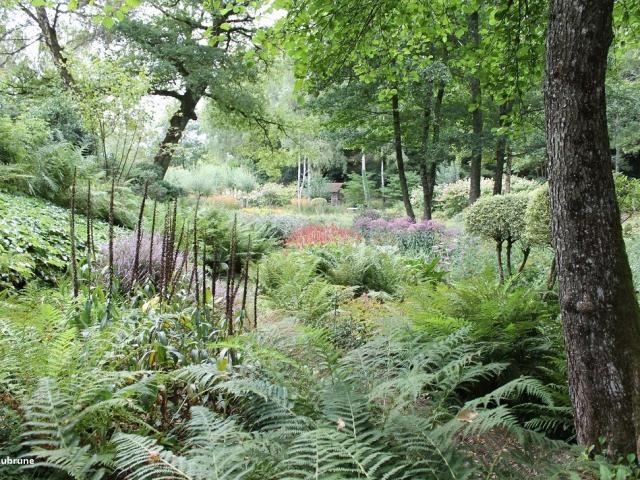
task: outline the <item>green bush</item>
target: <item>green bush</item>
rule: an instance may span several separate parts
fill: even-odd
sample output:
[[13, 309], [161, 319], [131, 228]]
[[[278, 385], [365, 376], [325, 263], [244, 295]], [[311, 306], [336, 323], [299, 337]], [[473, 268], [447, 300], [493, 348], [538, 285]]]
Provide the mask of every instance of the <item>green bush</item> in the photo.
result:
[[[342, 192], [344, 200], [347, 205], [355, 206], [364, 205], [365, 200], [362, 177], [359, 173], [352, 173], [342, 187]], [[374, 181], [368, 178], [367, 183], [367, 188], [370, 200], [376, 195], [376, 186]]]
[[312, 198], [311, 201], [311, 207], [312, 207], [316, 214], [320, 214], [324, 213], [327, 207], [328, 201], [324, 198]]
[[361, 244], [326, 244], [308, 248], [308, 252], [319, 260], [317, 267], [327, 280], [336, 285], [354, 287], [358, 293], [362, 293], [366, 291], [383, 292], [390, 294], [396, 293], [402, 281], [405, 270], [400, 256], [378, 248]]
[[525, 233], [526, 241], [532, 245], [551, 246], [551, 218], [549, 192], [548, 184], [545, 184], [532, 192], [527, 207], [525, 217]]
[[241, 222], [254, 225], [258, 229], [265, 232], [266, 236], [276, 239], [281, 243], [284, 243], [286, 239], [292, 235], [294, 231], [309, 224], [308, 217], [300, 215], [276, 214], [270, 214], [266, 215], [258, 214], [244, 214], [240, 213], [238, 217]]
[[165, 177], [166, 181], [177, 186], [190, 193], [199, 193], [205, 195], [213, 195], [220, 194], [230, 191], [250, 192], [257, 188], [258, 184], [254, 174], [244, 167], [232, 167], [225, 165], [204, 164], [188, 170], [178, 167], [170, 167]]
[[463, 326], [470, 328], [472, 338], [478, 342], [492, 342], [496, 348], [489, 360], [508, 362], [514, 376], [542, 374], [545, 366], [549, 369], [544, 379], [560, 384], [564, 384], [563, 371], [551, 368], [549, 361], [562, 363], [564, 356], [561, 324], [557, 322], [558, 304], [543, 302], [541, 293], [526, 286], [510, 284], [498, 285], [489, 274], [477, 274], [454, 284], [440, 283], [433, 289], [418, 287], [409, 290], [403, 310], [415, 321], [417, 330], [434, 335], [446, 335]]
[[628, 218], [637, 212], [640, 207], [640, 180], [630, 177], [618, 172], [614, 172], [614, 180], [617, 200], [620, 212], [624, 219]]
[[[470, 205], [468, 201], [470, 184], [468, 178], [453, 182], [436, 186], [434, 194], [434, 210], [442, 212], [445, 217], [450, 218], [460, 213]], [[512, 175], [511, 180], [511, 193], [531, 192], [538, 187], [540, 183], [527, 179]], [[411, 190], [411, 195], [412, 203], [415, 209], [419, 209], [423, 208], [423, 203], [422, 190], [417, 187]], [[481, 178], [481, 197], [487, 196], [491, 196], [493, 192], [493, 179], [489, 178]]]
[[288, 205], [292, 200], [296, 198], [296, 185], [290, 185], [286, 186], [276, 183], [266, 183], [258, 189], [253, 191], [248, 197], [248, 201], [251, 206], [264, 207], [282, 207]]
[[342, 301], [353, 296], [353, 291], [332, 285], [320, 275], [320, 258], [302, 250], [291, 250], [271, 254], [261, 263], [260, 274], [260, 280], [263, 293], [273, 307], [296, 316], [302, 320], [311, 323], [318, 322], [331, 312], [335, 310]]
[[[231, 236], [234, 220], [226, 212], [214, 207], [201, 209], [198, 215], [198, 226], [199, 238], [205, 243], [207, 252], [219, 251], [221, 262], [228, 262], [230, 251]], [[243, 222], [242, 218], [236, 222], [237, 242], [237, 252], [240, 257], [245, 256], [251, 247], [251, 255], [253, 259], [258, 259], [275, 248], [277, 240], [266, 226], [249, 222]]]

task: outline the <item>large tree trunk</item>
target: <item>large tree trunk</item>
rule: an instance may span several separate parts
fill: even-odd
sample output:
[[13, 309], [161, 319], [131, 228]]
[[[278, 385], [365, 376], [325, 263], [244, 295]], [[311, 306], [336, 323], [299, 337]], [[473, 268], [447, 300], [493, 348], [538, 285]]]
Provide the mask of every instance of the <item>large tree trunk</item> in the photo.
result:
[[[494, 179], [493, 194], [498, 195], [502, 193], [502, 188], [504, 167], [507, 143], [507, 137], [499, 132], [496, 143], [496, 169]], [[512, 102], [508, 101], [499, 106], [499, 112], [498, 127], [501, 128], [505, 126], [507, 121], [505, 117], [510, 114], [512, 106]]]
[[[481, 88], [479, 72], [475, 72], [470, 79], [470, 84], [471, 102], [474, 107], [472, 114], [472, 125], [473, 133], [471, 153], [470, 172], [470, 184], [469, 199], [470, 203], [475, 202], [480, 196], [481, 165], [482, 159], [482, 149], [483, 117], [481, 103]], [[473, 46], [476, 51], [479, 51], [480, 41], [479, 16], [478, 10], [469, 15], [469, 30]], [[479, 61], [477, 67], [479, 69]]]
[[556, 257], [561, 308], [568, 363], [570, 394], [574, 410], [578, 441], [583, 445], [597, 445], [600, 437], [605, 437], [609, 455], [637, 453], [640, 431], [640, 312], [633, 287], [631, 273], [624, 246], [612, 175], [606, 117], [605, 76], [608, 49], [612, 38], [612, 18], [613, 0], [551, 0], [548, 34], [545, 101], [547, 148], [549, 162], [553, 241]]
[[401, 136], [401, 129], [398, 94], [392, 96], [392, 110], [394, 133], [394, 142], [400, 187], [405, 210], [408, 217], [415, 223], [415, 215], [410, 201], [410, 197], [405, 172]]
[[180, 141], [189, 120], [197, 120], [195, 111], [197, 104], [201, 97], [201, 95], [193, 92], [189, 89], [179, 97], [180, 105], [178, 110], [171, 116], [169, 127], [154, 159], [154, 163], [161, 169], [161, 177], [163, 179], [168, 169], [176, 147]]

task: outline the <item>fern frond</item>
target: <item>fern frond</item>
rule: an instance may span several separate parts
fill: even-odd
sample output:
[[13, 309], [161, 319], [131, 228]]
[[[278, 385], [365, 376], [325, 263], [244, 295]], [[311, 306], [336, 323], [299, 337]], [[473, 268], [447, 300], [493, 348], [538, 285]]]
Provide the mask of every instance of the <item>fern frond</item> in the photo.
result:
[[187, 459], [167, 451], [153, 439], [136, 435], [119, 433], [113, 437], [112, 441], [116, 448], [116, 454], [115, 461], [119, 470], [126, 474], [130, 480], [195, 480], [200, 478], [193, 474], [192, 467]]

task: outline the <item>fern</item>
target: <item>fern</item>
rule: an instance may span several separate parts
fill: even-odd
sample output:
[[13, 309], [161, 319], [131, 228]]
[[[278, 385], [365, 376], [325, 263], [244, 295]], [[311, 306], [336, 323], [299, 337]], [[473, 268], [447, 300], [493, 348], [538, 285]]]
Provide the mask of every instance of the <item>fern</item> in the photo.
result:
[[78, 438], [74, 430], [77, 420], [70, 411], [71, 398], [60, 392], [53, 379], [43, 378], [40, 382], [30, 402], [26, 405], [25, 414], [27, 420], [24, 426], [26, 430], [23, 445], [31, 448], [30, 456], [35, 457], [36, 461], [32, 467], [47, 467], [62, 470], [74, 479], [81, 480], [89, 478], [90, 474], [100, 478], [102, 470], [95, 471], [95, 467], [109, 460], [90, 452], [90, 445], [80, 446]]
[[126, 473], [131, 480], [142, 479], [218, 480], [241, 479], [248, 475], [252, 469], [246, 459], [247, 445], [253, 437], [238, 427], [233, 419], [225, 419], [202, 407], [194, 407], [191, 412], [191, 419], [185, 428], [189, 436], [185, 444], [185, 451], [183, 455], [177, 455], [165, 449], [153, 439], [129, 434], [117, 434], [112, 440], [116, 448], [115, 461], [119, 470]]

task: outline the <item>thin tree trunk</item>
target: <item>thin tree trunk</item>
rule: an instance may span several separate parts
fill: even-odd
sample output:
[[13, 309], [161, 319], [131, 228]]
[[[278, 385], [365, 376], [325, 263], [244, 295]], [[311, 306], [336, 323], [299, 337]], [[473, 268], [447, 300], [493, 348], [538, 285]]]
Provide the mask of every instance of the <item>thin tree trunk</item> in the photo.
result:
[[[496, 142], [496, 169], [494, 178], [493, 193], [495, 195], [502, 194], [502, 189], [504, 166], [506, 154], [507, 138], [504, 134], [499, 133]], [[498, 127], [503, 128], [507, 123], [506, 116], [510, 114], [512, 107], [512, 103], [508, 101], [499, 106], [499, 112]]]
[[394, 142], [400, 187], [404, 206], [407, 215], [412, 222], [415, 222], [415, 215], [412, 207], [406, 178], [402, 148], [401, 131], [401, 124], [399, 108], [399, 101], [398, 96], [396, 93], [392, 98], [392, 110], [394, 133]]
[[556, 261], [555, 256], [552, 261], [552, 262], [547, 280], [547, 291], [551, 291], [555, 285], [557, 277]]
[[503, 243], [503, 241], [496, 242], [496, 247], [497, 265], [500, 283], [504, 282], [504, 272], [502, 260], [502, 247]]
[[385, 205], [385, 177], [384, 164], [384, 160], [385, 160], [383, 155], [381, 155], [380, 171], [381, 177], [381, 190], [382, 202], [383, 208]]
[[530, 247], [527, 247], [522, 251], [523, 255], [522, 261], [518, 269], [517, 273], [521, 273], [524, 269], [528, 260], [530, 253]]
[[[469, 201], [473, 204], [480, 196], [480, 189], [482, 154], [483, 142], [482, 143], [483, 125], [483, 116], [481, 103], [482, 99], [481, 94], [481, 86], [478, 71], [470, 79], [470, 84], [471, 102], [473, 106], [472, 115], [472, 125], [473, 133], [471, 150], [470, 181]], [[473, 47], [477, 51], [479, 50], [480, 42], [479, 12], [476, 10], [469, 15], [469, 30]], [[479, 60], [477, 67], [479, 69]]]
[[606, 115], [605, 82], [608, 49], [613, 36], [612, 25], [613, 0], [594, 1], [580, 0], [552, 0], [548, 26], [545, 101], [546, 130], [552, 218], [552, 234], [557, 264], [560, 303], [567, 354], [570, 394], [574, 410], [578, 442], [585, 446], [599, 444], [599, 438], [605, 438], [608, 453], [615, 458], [630, 453], [639, 453], [640, 421], [640, 314], [624, 244], [612, 173]]
[[297, 171], [297, 196], [298, 204], [301, 198], [301, 191], [302, 193], [301, 186], [301, 163], [300, 154], [298, 154]]
[[426, 98], [422, 113], [421, 148], [420, 176], [423, 198], [423, 219], [431, 219], [431, 200], [429, 170], [430, 168], [429, 149], [429, 137], [431, 122], [433, 98], [433, 89], [432, 82], [428, 82], [426, 90]]
[[197, 120], [195, 110], [202, 95], [191, 90], [187, 89], [185, 93], [181, 96], [179, 109], [172, 115], [169, 123], [169, 127], [154, 159], [154, 163], [161, 169], [161, 177], [163, 179], [168, 169], [176, 147], [181, 139], [189, 120]]
[[512, 165], [512, 152], [510, 147], [507, 143], [506, 148], [506, 157], [504, 187], [504, 193], [511, 193], [511, 187]]
[[365, 206], [369, 206], [369, 195], [367, 182], [366, 159], [364, 151], [362, 152], [361, 167], [361, 172], [363, 191], [364, 200]]
[[71, 270], [72, 276], [73, 298], [77, 298], [79, 294], [79, 285], [77, 265], [76, 235], [75, 228], [76, 219], [75, 221], [76, 199], [76, 168], [74, 167], [73, 173], [70, 204], [70, 231], [71, 253]]
[[[426, 220], [431, 220], [433, 208], [433, 200], [435, 188], [437, 172], [437, 163], [434, 158], [430, 158], [426, 170], [426, 178], [423, 184], [424, 213], [423, 218]], [[438, 147], [442, 117], [442, 106], [445, 84], [441, 82], [437, 90], [434, 108], [432, 135], [431, 150]]]
[[512, 249], [513, 243], [511, 239], [507, 240], [506, 255], [506, 261], [507, 273], [510, 278], [512, 275]]

